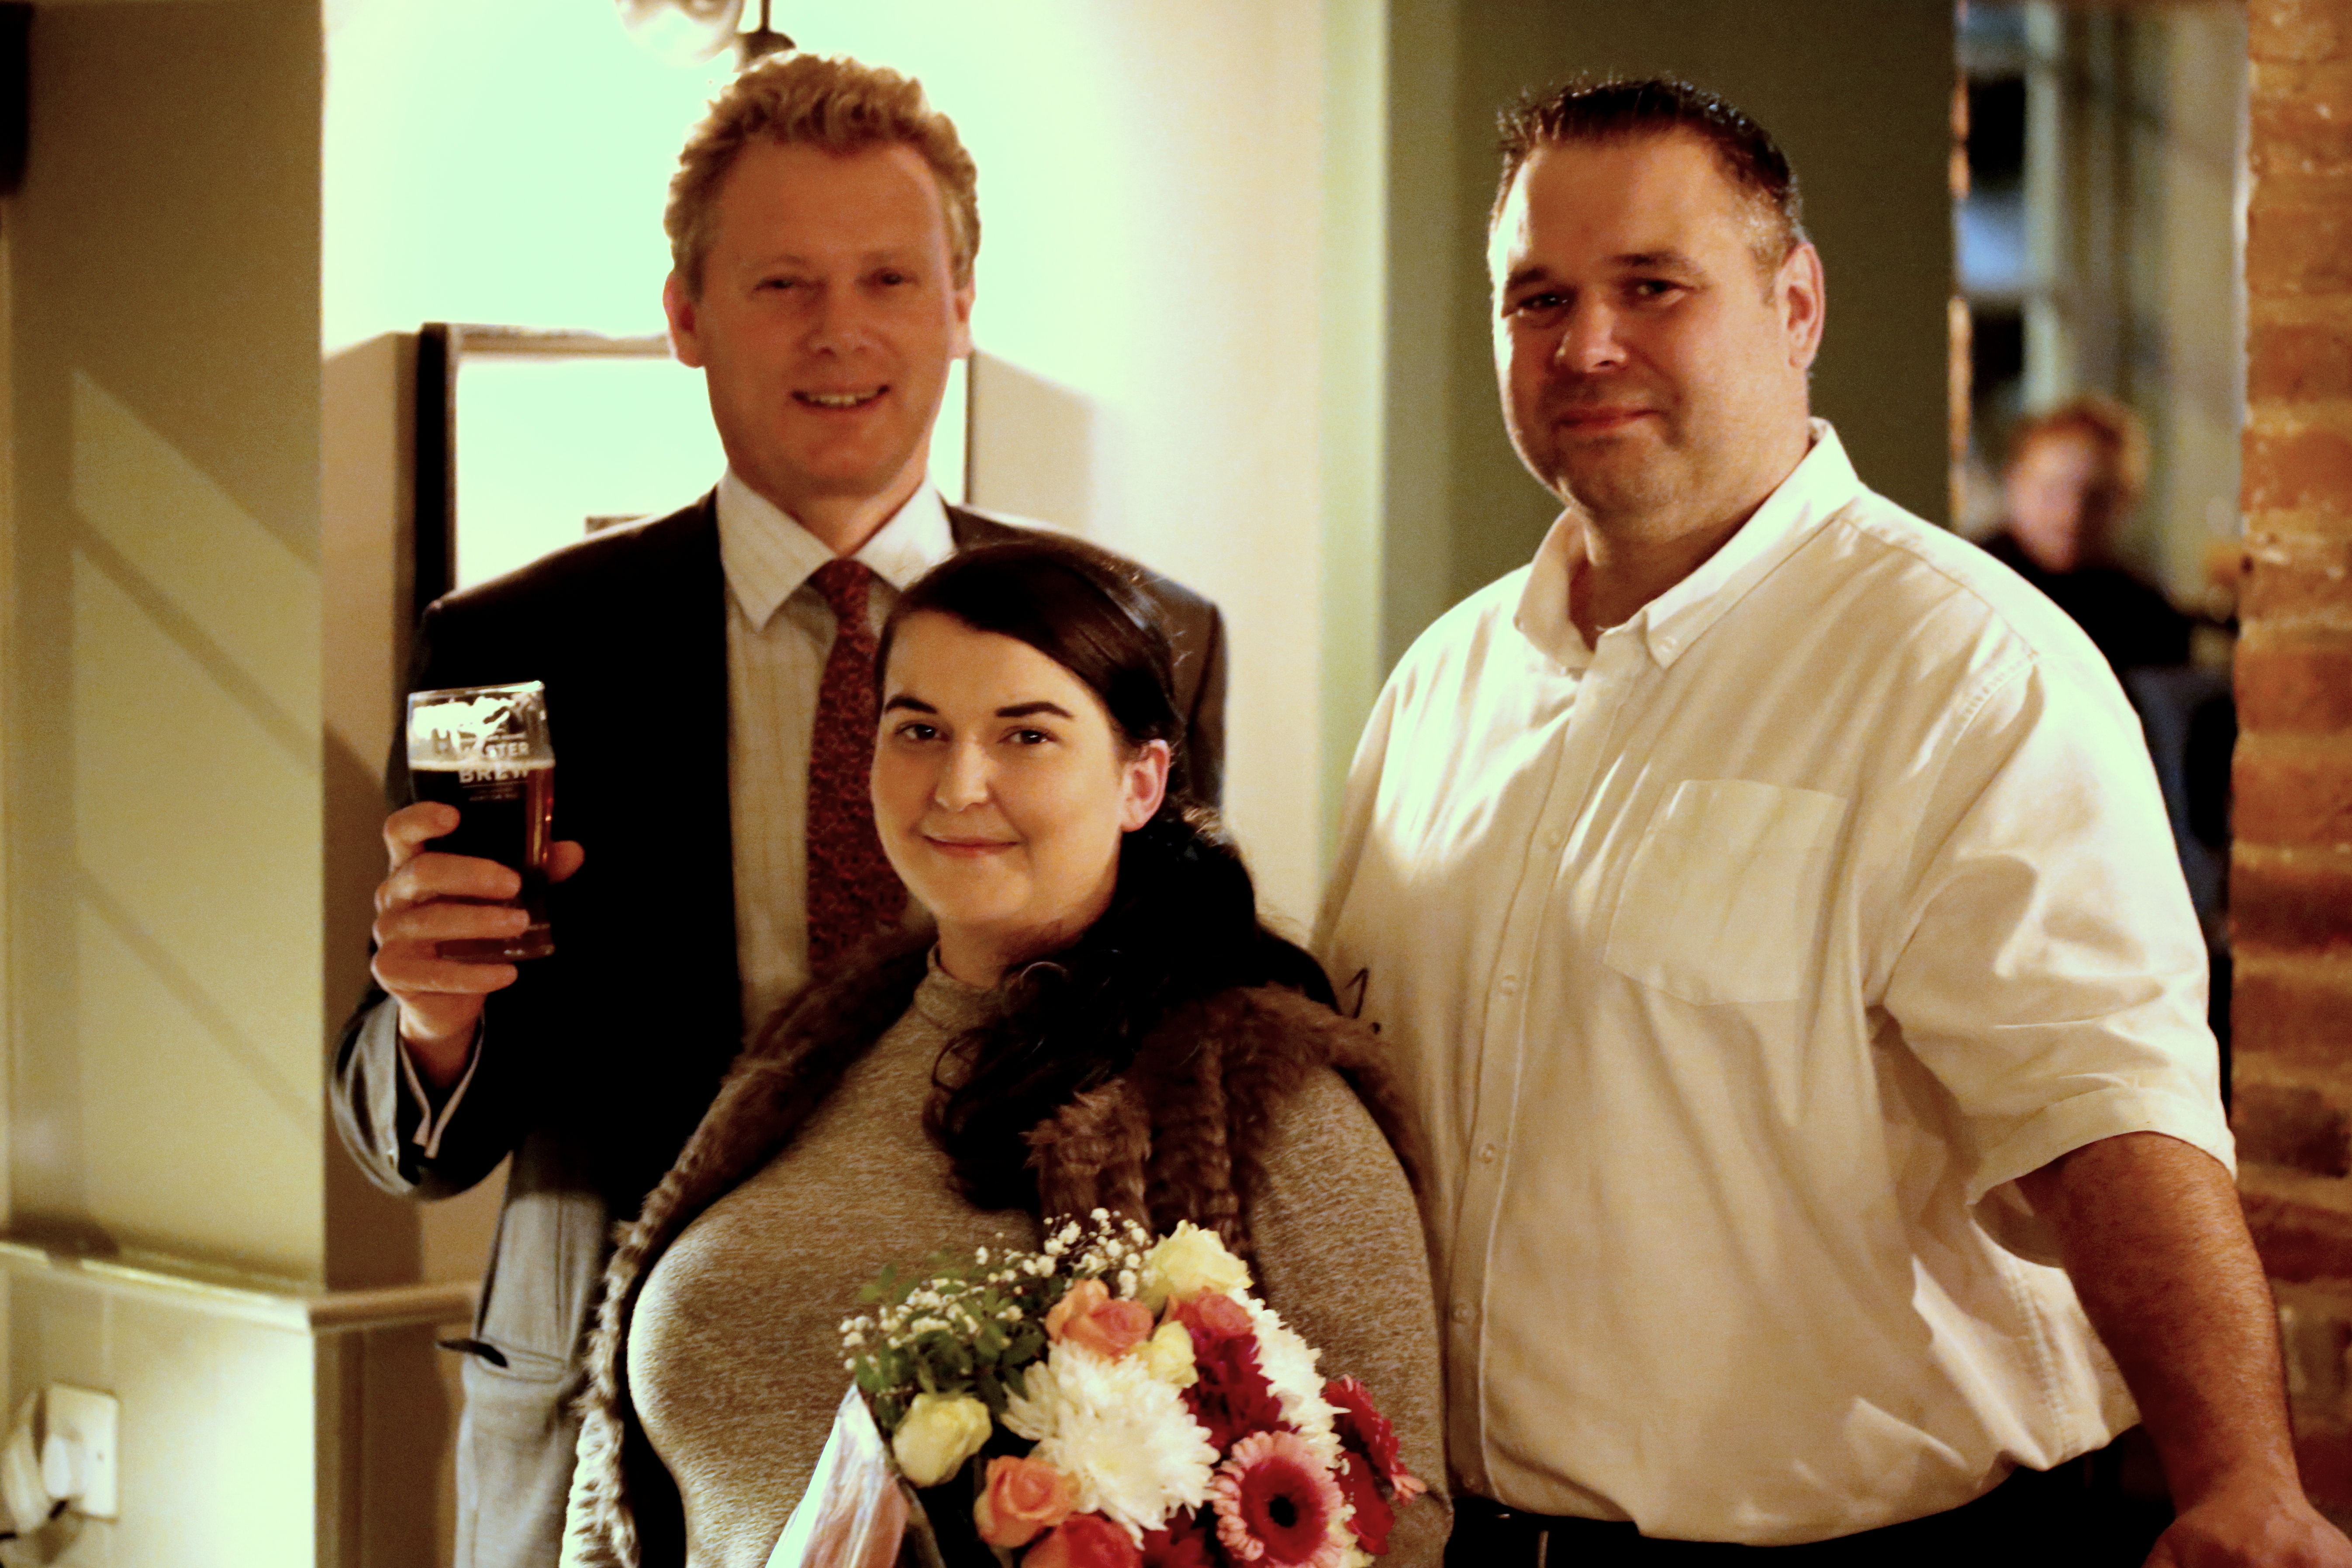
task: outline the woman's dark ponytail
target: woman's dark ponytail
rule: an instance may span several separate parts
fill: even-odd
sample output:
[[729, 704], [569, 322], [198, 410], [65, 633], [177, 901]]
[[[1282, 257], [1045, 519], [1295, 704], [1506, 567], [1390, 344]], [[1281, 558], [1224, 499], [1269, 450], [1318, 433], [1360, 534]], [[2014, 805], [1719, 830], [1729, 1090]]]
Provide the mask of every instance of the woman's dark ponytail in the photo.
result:
[[1110, 907], [1070, 948], [1030, 964], [1008, 980], [1009, 1009], [1002, 1017], [954, 1040], [940, 1058], [926, 1125], [951, 1158], [958, 1186], [980, 1208], [1034, 1207], [1037, 1191], [1024, 1134], [1077, 1096], [1124, 1073], [1160, 1021], [1191, 1004], [1232, 988], [1272, 984], [1289, 987], [1329, 1006], [1333, 994], [1312, 956], [1262, 925], [1248, 869], [1213, 815], [1202, 810], [1168, 807], [1123, 842], [1118, 884]]

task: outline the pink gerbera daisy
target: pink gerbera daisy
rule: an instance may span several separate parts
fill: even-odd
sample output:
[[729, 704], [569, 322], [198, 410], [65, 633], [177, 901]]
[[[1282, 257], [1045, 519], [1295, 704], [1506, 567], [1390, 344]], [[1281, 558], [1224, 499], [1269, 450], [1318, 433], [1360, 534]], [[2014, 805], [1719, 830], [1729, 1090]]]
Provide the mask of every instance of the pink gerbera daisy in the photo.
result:
[[1323, 1470], [1307, 1443], [1296, 1433], [1265, 1430], [1241, 1437], [1211, 1482], [1220, 1542], [1235, 1560], [1269, 1568], [1339, 1568], [1345, 1555], [1341, 1537], [1331, 1528], [1343, 1502], [1336, 1480]]

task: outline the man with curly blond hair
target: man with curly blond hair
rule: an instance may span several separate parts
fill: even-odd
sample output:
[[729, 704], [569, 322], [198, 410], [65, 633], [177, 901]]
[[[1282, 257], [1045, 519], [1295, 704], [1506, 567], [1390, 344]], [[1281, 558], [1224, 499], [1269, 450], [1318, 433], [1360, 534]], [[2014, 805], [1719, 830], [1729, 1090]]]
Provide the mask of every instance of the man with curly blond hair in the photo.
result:
[[[459, 1568], [545, 1568], [557, 1563], [576, 1431], [581, 1347], [613, 1220], [632, 1217], [697, 1124], [744, 1037], [815, 974], [855, 962], [862, 943], [908, 918], [908, 898], [881, 855], [865, 786], [873, 747], [873, 634], [901, 589], [953, 551], [1021, 531], [942, 498], [929, 481], [929, 442], [952, 361], [968, 354], [979, 227], [972, 160], [914, 80], [847, 59], [794, 56], [761, 62], [728, 87], [684, 150], [665, 216], [675, 264], [662, 295], [677, 357], [702, 371], [729, 466], [712, 493], [672, 516], [598, 534], [431, 607], [416, 635], [410, 689], [541, 680], [564, 772], [550, 893], [557, 953], [523, 966], [444, 959], [441, 942], [512, 935], [517, 875], [493, 862], [434, 852], [457, 810], [410, 799], [402, 747], [390, 768], [389, 874], [376, 894], [374, 988], [349, 1022], [335, 1062], [337, 1126], [371, 1179], [394, 1194], [431, 1199], [465, 1190], [509, 1160], [497, 1247], [468, 1337], [457, 1458]], [[1223, 629], [1213, 604], [1131, 566], [1167, 619], [1176, 648], [1192, 795], [1214, 801], [1222, 758]]]

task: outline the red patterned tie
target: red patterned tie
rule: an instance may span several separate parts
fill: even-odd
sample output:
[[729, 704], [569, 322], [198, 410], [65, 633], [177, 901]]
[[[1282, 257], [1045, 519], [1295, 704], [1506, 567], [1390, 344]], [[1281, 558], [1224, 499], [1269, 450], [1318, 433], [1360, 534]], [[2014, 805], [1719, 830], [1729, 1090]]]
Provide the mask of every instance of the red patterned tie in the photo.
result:
[[884, 855], [873, 819], [869, 784], [877, 723], [874, 682], [876, 639], [867, 619], [867, 596], [874, 574], [860, 562], [846, 559], [828, 561], [809, 580], [834, 612], [837, 631], [821, 676], [812, 736], [806, 805], [807, 925], [811, 969], [821, 974], [867, 936], [898, 923], [905, 910], [907, 893]]

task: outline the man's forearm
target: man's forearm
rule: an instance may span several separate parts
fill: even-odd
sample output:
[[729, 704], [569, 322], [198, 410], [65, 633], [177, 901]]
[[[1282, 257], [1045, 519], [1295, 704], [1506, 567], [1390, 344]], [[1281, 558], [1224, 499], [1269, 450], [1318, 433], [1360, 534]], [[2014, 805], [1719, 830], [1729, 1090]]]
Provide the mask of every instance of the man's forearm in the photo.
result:
[[2154, 1568], [2352, 1568], [2352, 1543], [2319, 1516], [2302, 1493], [2287, 1417], [2274, 1308], [2228, 1173], [2219, 1162], [2194, 1146], [2159, 1134], [2137, 1132], [2088, 1144], [2020, 1181], [2028, 1197], [2057, 1231], [2064, 1263], [2086, 1312], [2119, 1365], [2163, 1462], [2177, 1516], [2148, 1561]]
[[2160, 1134], [2140, 1133], [2108, 1138], [2074, 1151], [2021, 1181], [2027, 1196], [2057, 1230], [2066, 1268], [2091, 1321], [2117, 1361], [2161, 1455], [2176, 1503], [2184, 1508], [2231, 1476], [2295, 1484], [2273, 1302], [2227, 1170], [2203, 1150]]

